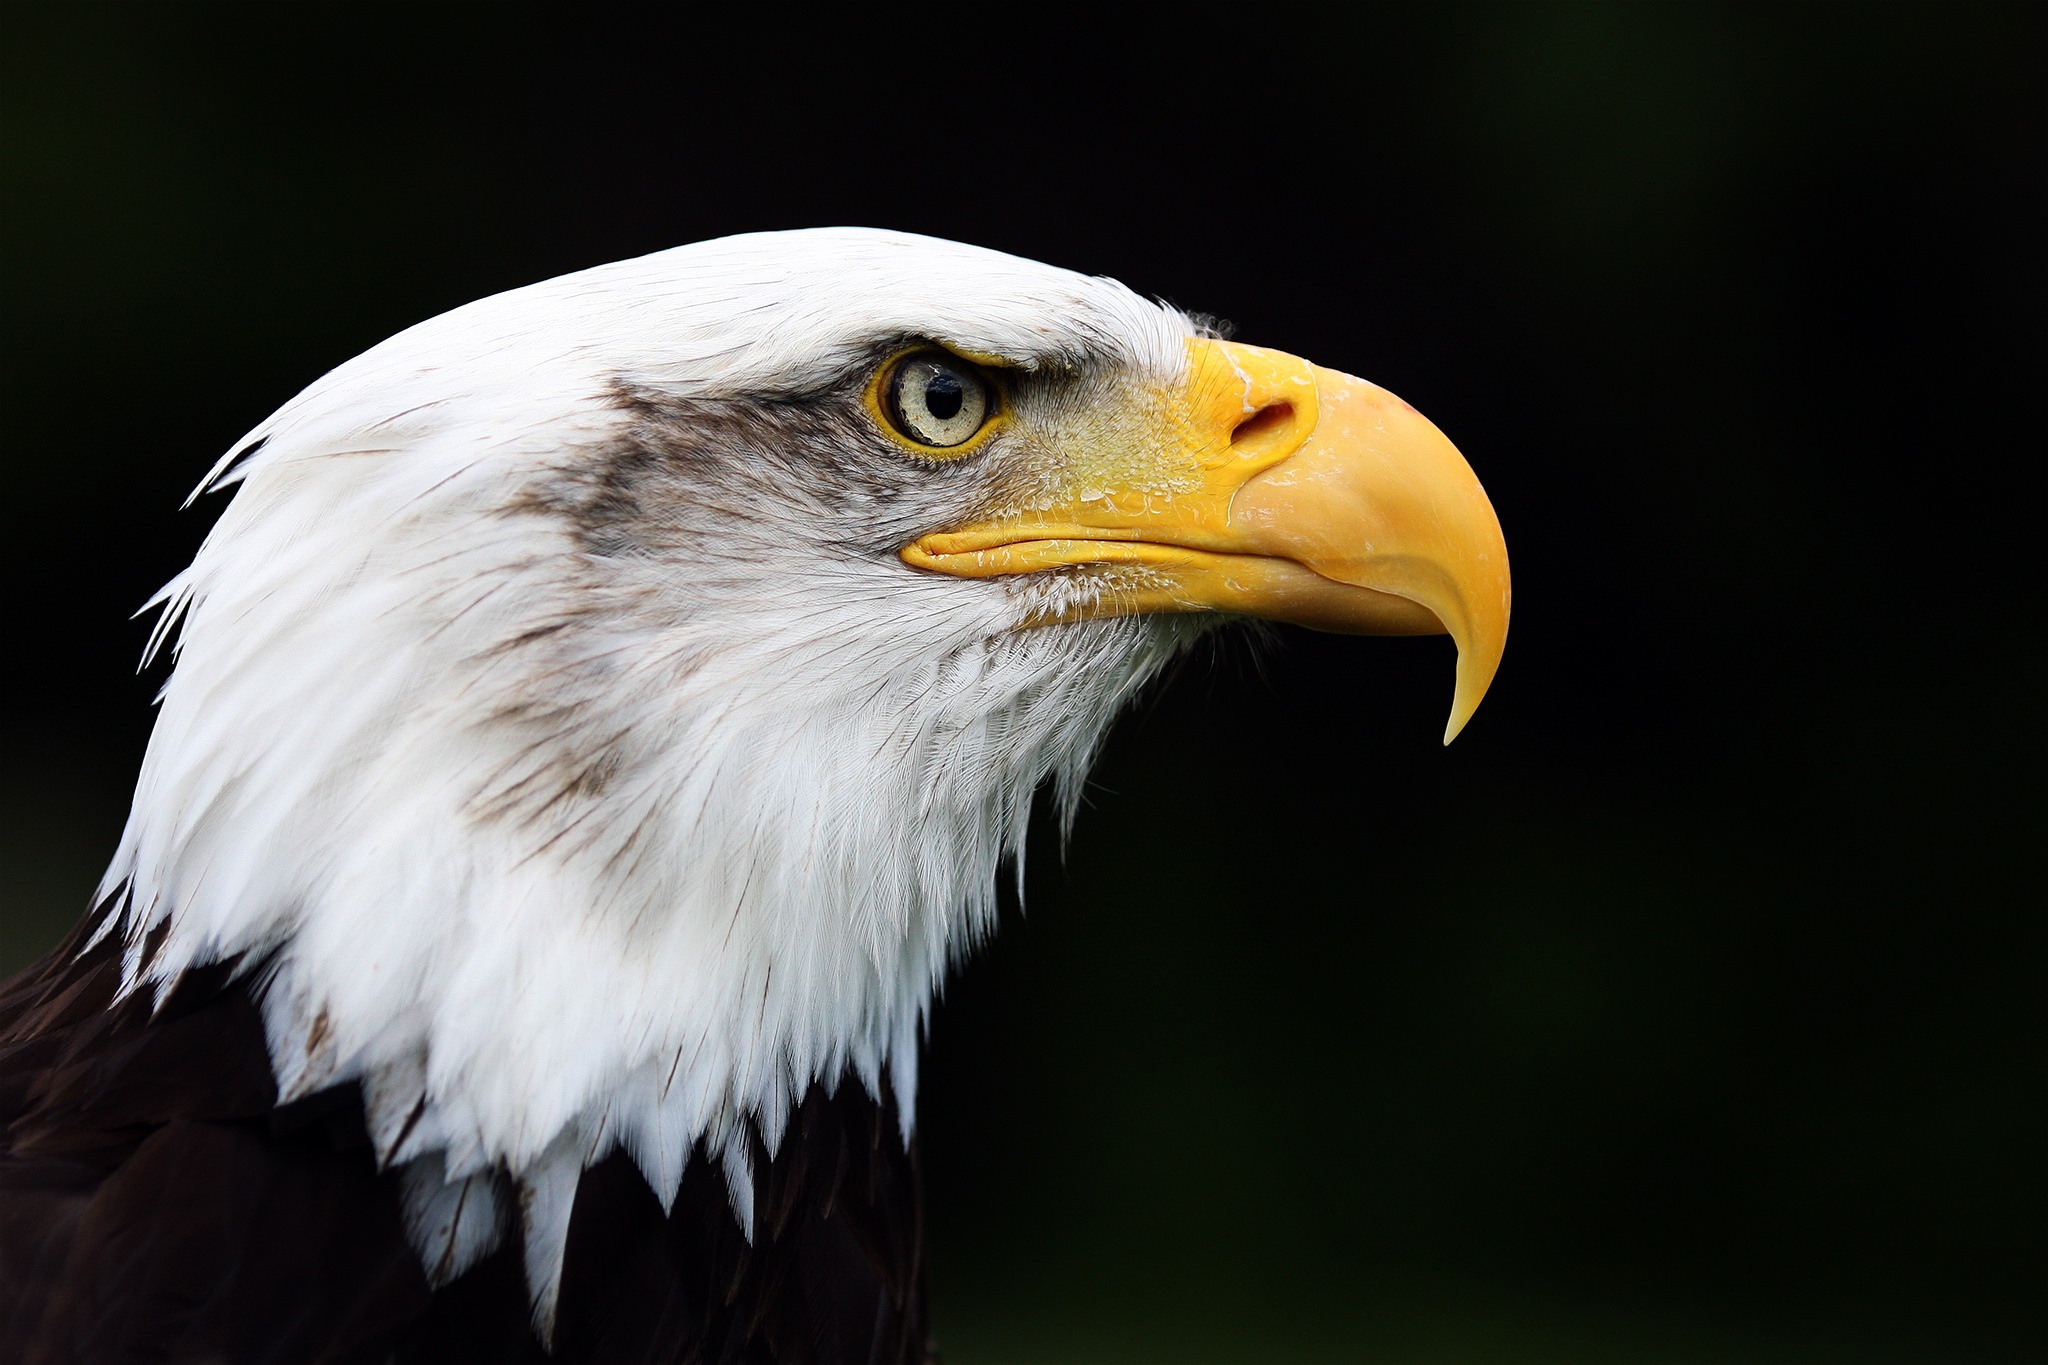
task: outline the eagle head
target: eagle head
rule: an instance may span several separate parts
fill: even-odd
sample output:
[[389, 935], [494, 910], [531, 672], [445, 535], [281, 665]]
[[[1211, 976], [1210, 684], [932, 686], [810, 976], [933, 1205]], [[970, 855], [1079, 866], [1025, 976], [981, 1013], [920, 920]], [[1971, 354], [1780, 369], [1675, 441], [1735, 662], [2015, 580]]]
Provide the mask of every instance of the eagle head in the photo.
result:
[[482, 300], [410, 328], [316, 381], [233, 449], [201, 487], [237, 490], [192, 564], [164, 590], [155, 645], [174, 635], [176, 656], [122, 842], [102, 888], [125, 946], [126, 989], [166, 993], [188, 968], [232, 958], [259, 978], [266, 1039], [282, 1100], [355, 1081], [379, 1160], [404, 1172], [409, 1230], [438, 1284], [506, 1237], [515, 1196], [536, 1312], [550, 1314], [571, 1196], [586, 1165], [622, 1146], [666, 1203], [693, 1155], [721, 1163], [741, 1222], [751, 1218], [749, 1142], [775, 1150], [796, 1097], [848, 1075], [911, 1122], [918, 1033], [945, 968], [993, 926], [998, 865], [1020, 852], [1034, 790], [1053, 783], [1070, 811], [1088, 760], [1117, 709], [1190, 640], [1237, 616], [1372, 633], [1451, 632], [1460, 648], [1452, 735], [1485, 693], [1506, 637], [1510, 581], [1498, 524], [1464, 460], [1430, 423], [1386, 391], [1281, 353], [1221, 340], [1207, 324], [1108, 281], [926, 237], [845, 229], [735, 236], [611, 264]]

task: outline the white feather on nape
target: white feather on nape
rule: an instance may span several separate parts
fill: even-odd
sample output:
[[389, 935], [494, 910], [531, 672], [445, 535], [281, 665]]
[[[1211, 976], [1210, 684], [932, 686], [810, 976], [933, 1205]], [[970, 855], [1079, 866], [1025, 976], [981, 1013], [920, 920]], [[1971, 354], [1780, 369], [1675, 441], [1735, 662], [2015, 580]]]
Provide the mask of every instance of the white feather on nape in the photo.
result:
[[508, 1216], [494, 1175], [480, 1173], [456, 1180], [447, 1179], [439, 1154], [430, 1154], [408, 1164], [399, 1172], [402, 1208], [410, 1243], [420, 1252], [429, 1287], [438, 1289], [459, 1277], [500, 1244]]
[[[578, 1174], [622, 1146], [667, 1208], [699, 1143], [721, 1166], [740, 1221], [751, 1230], [750, 1132], [774, 1150], [794, 1102], [850, 1070], [878, 1100], [886, 1077], [910, 1134], [920, 1030], [948, 965], [994, 927], [998, 864], [1020, 854], [1034, 790], [1052, 780], [1068, 804], [1113, 712], [1197, 630], [1179, 617], [1018, 630], [1027, 608], [1002, 587], [914, 573], [901, 565], [748, 539], [749, 571], [672, 574], [656, 599], [593, 600], [588, 551], [563, 519], [519, 511], [528, 491], [621, 439], [621, 382], [706, 404], [842, 372], [880, 337], [927, 336], [1031, 366], [1091, 358], [1170, 381], [1183, 365], [1188, 320], [1107, 282], [925, 238], [835, 229], [722, 240], [601, 268], [479, 302], [417, 326], [336, 369], [262, 424], [209, 478], [240, 487], [194, 561], [158, 598], [177, 659], [103, 896], [120, 898], [131, 989], [163, 990], [190, 966], [239, 956], [265, 973], [261, 1001], [281, 1101], [359, 1081], [379, 1161], [404, 1168], [407, 1227], [426, 1264], [457, 1275], [497, 1243], [509, 1219], [496, 1180], [516, 1190], [537, 1322], [549, 1322]], [[532, 790], [567, 773], [574, 799], [538, 804]]]
[[517, 1177], [526, 1282], [531, 1296], [534, 1327], [544, 1346], [551, 1346], [574, 1196], [587, 1159], [573, 1136], [566, 1134]]

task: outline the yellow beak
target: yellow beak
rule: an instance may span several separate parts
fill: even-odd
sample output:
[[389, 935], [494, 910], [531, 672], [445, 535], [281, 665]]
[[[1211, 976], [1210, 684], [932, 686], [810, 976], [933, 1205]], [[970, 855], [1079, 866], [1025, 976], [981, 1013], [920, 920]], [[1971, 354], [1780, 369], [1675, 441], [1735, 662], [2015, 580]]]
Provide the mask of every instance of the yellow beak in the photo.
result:
[[1458, 649], [1457, 684], [1444, 743], [1454, 738], [1476, 710], [1498, 667], [1508, 629], [1511, 583], [1503, 534], [1484, 491], [1460, 453], [1425, 417], [1382, 388], [1277, 351], [1195, 338], [1187, 378], [1156, 417], [1167, 438], [1126, 454], [1109, 477], [1050, 506], [923, 538], [901, 551], [907, 564], [956, 576], [980, 578], [1081, 566], [1126, 566], [1102, 598], [1063, 613], [1073, 617], [1176, 611], [1226, 611], [1362, 635], [1451, 633]]

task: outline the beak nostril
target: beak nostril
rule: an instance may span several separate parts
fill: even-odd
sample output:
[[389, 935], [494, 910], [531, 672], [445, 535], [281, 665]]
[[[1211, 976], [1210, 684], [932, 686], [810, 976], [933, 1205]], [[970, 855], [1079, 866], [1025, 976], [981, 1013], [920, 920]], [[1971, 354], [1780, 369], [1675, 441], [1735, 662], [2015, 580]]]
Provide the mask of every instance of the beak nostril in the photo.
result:
[[1250, 445], [1254, 448], [1265, 443], [1265, 439], [1281, 434], [1291, 428], [1294, 418], [1294, 406], [1287, 402], [1279, 402], [1264, 406], [1238, 424], [1232, 432], [1231, 443], [1233, 447]]

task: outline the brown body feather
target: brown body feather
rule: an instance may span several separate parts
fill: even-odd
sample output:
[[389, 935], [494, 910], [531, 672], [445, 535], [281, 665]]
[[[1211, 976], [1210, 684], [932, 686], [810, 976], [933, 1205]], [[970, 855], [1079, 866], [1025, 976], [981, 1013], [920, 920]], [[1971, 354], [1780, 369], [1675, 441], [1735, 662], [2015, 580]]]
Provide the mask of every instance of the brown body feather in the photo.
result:
[[617, 1153], [585, 1172], [573, 1207], [553, 1351], [534, 1338], [517, 1234], [445, 1289], [433, 1292], [403, 1230], [397, 1177], [377, 1170], [352, 1084], [279, 1107], [250, 980], [221, 965], [188, 975], [159, 1010], [146, 992], [116, 1001], [120, 964], [114, 935], [86, 950], [87, 923], [51, 956], [0, 986], [0, 1365], [98, 1365], [102, 1362], [574, 1362], [919, 1362], [927, 1359], [921, 1197], [914, 1145], [906, 1151], [893, 1110], [853, 1083], [807, 1093], [773, 1159], [756, 1144], [755, 1240], [741, 1234], [715, 1163], [696, 1153], [667, 1217], [629, 1159]]

